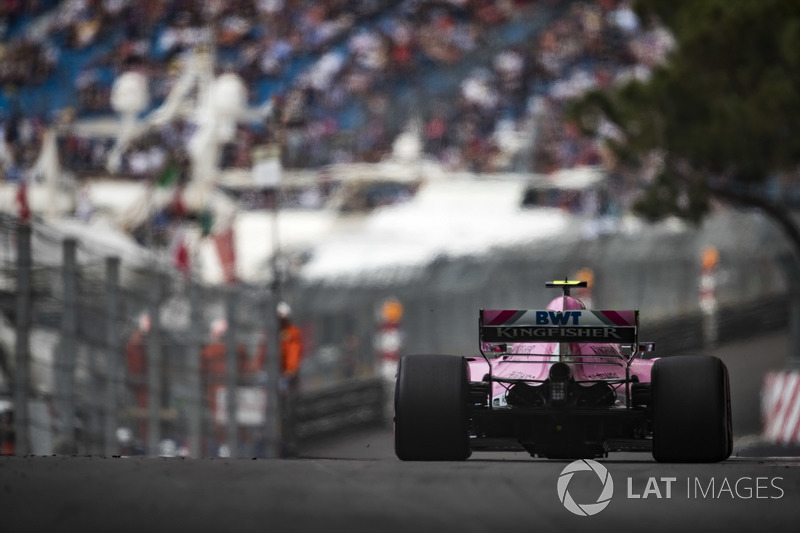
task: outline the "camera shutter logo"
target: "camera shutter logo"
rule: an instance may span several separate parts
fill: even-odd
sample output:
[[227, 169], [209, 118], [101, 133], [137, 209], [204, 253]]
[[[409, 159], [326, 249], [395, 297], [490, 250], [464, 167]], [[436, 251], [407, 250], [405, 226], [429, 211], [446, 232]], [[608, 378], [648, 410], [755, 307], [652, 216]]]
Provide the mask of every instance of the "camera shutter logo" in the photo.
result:
[[[575, 461], [566, 466], [562, 471], [558, 480], [557, 489], [559, 499], [566, 509], [575, 514], [581, 516], [591, 516], [597, 514], [606, 508], [610, 502], [613, 495], [613, 480], [607, 469], [601, 464], [592, 460], [585, 459]], [[592, 471], [598, 476], [604, 487], [595, 503], [581, 504], [576, 503], [568, 491], [568, 486], [574, 474], [579, 471]]]

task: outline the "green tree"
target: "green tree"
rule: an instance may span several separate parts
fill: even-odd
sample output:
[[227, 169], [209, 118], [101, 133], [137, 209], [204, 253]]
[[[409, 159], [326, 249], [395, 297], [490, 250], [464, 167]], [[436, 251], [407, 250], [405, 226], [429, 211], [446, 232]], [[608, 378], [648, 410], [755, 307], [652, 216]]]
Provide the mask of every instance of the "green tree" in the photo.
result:
[[790, 214], [777, 199], [765, 194], [767, 179], [798, 173], [800, 158], [800, 2], [792, 0], [639, 0], [635, 9], [643, 21], [658, 20], [674, 35], [676, 45], [665, 64], [655, 69], [648, 81], [633, 81], [608, 92], [593, 92], [573, 106], [572, 113], [586, 133], [596, 133], [603, 120], [610, 120], [622, 134], [606, 140], [624, 169], [641, 169], [646, 162], [658, 161], [658, 170], [645, 185], [633, 209], [653, 221], [673, 214], [698, 223], [708, 212], [710, 199], [759, 208], [781, 226], [800, 259], [800, 230]]

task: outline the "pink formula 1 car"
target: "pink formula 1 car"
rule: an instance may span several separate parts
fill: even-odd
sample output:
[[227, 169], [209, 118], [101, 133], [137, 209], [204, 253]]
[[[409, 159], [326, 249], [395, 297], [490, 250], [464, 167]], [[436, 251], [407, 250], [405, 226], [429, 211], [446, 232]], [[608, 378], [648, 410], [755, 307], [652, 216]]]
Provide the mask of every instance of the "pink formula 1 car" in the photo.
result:
[[639, 343], [638, 311], [609, 311], [587, 310], [581, 301], [569, 295], [572, 287], [586, 287], [585, 282], [568, 281], [548, 282], [546, 286], [560, 288], [564, 291], [543, 310], [480, 310], [479, 337], [481, 357], [459, 357], [448, 355], [407, 355], [400, 360], [395, 391], [395, 452], [402, 460], [465, 460], [475, 451], [502, 451], [525, 450], [533, 456], [564, 459], [606, 457], [609, 451], [650, 451], [659, 462], [715, 462], [727, 459], [732, 451], [732, 437], [728, 372], [721, 360], [708, 356], [683, 356], [643, 359], [638, 356], [653, 349], [653, 343]]

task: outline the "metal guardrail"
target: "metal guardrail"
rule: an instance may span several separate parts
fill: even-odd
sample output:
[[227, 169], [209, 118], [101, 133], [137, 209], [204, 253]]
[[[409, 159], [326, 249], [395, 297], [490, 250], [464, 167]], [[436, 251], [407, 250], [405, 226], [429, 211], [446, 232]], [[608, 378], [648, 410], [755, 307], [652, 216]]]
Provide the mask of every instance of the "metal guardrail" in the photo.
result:
[[301, 394], [297, 400], [296, 427], [295, 434], [298, 441], [305, 442], [343, 430], [358, 426], [377, 425], [384, 421], [383, 404], [387, 393], [384, 381], [376, 377], [371, 379], [351, 381], [323, 390]]
[[[718, 337], [723, 344], [740, 340], [786, 327], [789, 322], [789, 297], [785, 295], [773, 295], [748, 302], [732, 305], [721, 306], [717, 313]], [[641, 340], [656, 342], [656, 351], [650, 353], [650, 357], [663, 357], [691, 351], [701, 351], [707, 347], [703, 333], [704, 315], [700, 312], [692, 312], [681, 316], [642, 324], [640, 336]]]

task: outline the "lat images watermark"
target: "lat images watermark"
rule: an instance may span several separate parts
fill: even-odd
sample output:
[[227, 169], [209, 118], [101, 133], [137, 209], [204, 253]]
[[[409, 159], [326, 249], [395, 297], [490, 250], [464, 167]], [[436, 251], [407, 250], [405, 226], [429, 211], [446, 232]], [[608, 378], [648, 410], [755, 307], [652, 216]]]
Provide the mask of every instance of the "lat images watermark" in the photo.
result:
[[[627, 477], [625, 497], [629, 500], [670, 499], [677, 497], [688, 499], [730, 499], [745, 500], [749, 499], [778, 500], [785, 496], [785, 491], [782, 486], [783, 477], [755, 476], [743, 476], [738, 478], [718, 477], [701, 478], [697, 477], [687, 477], [683, 480], [676, 477], [648, 477], [646, 481], [636, 481], [631, 477]], [[614, 495], [614, 482], [611, 474], [603, 464], [587, 459], [572, 462], [564, 468], [559, 476], [557, 484], [557, 493], [560, 501], [568, 511], [579, 516], [593, 516], [604, 510], [610, 503]], [[577, 472], [593, 472], [602, 486], [596, 499], [587, 503], [578, 503], [569, 490], [573, 478]], [[582, 496], [586, 497], [585, 489]]]
[[[557, 489], [559, 499], [566, 509], [575, 514], [581, 516], [592, 516], [604, 510], [610, 502], [613, 495], [614, 485], [612, 477], [606, 468], [601, 464], [595, 461], [587, 459], [571, 462], [561, 473], [558, 480]], [[595, 503], [579, 504], [575, 502], [568, 489], [569, 484], [575, 473], [580, 471], [593, 471], [597, 476], [602, 484], [602, 490]]]

